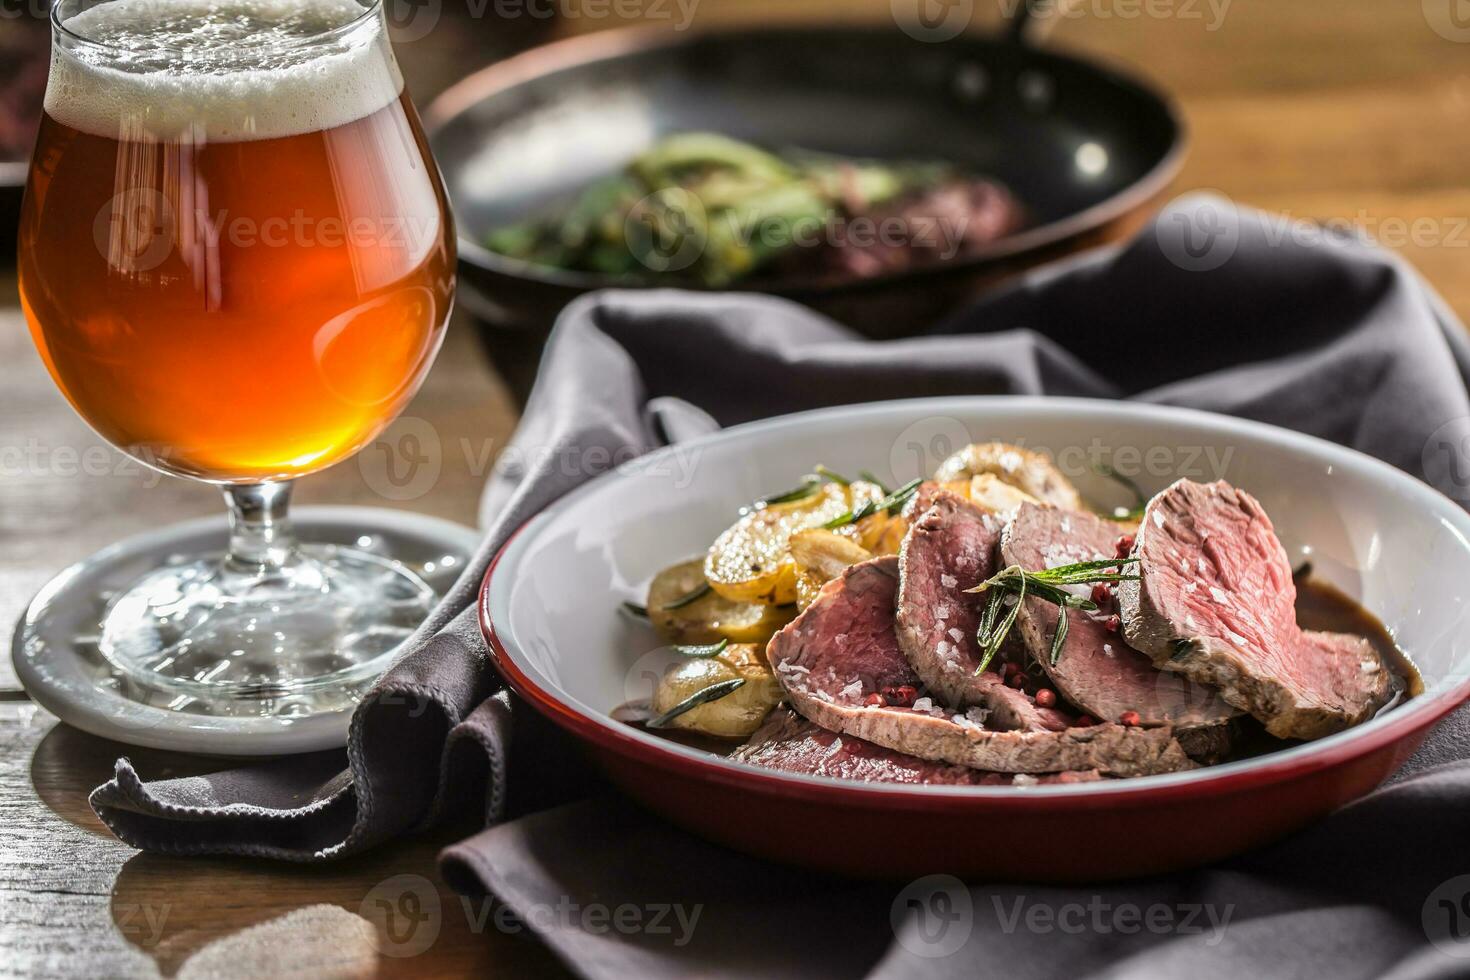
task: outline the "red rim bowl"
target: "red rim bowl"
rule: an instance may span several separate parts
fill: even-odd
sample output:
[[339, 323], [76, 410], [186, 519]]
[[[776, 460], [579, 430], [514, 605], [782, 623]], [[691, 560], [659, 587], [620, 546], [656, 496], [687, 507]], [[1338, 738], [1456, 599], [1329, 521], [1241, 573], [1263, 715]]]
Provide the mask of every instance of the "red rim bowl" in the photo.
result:
[[[775, 861], [857, 876], [895, 878], [942, 872], [973, 878], [1045, 881], [1097, 880], [1151, 874], [1208, 863], [1280, 838], [1372, 790], [1408, 759], [1432, 725], [1470, 696], [1462, 664], [1434, 683], [1407, 705], [1352, 731], [1248, 761], [1186, 773], [1078, 785], [1023, 787], [945, 787], [865, 784], [773, 772], [701, 753], [631, 728], [589, 709], [528, 668], [492, 610], [491, 585], [511, 554], [555, 512], [615, 477], [610, 474], [578, 489], [511, 535], [487, 570], [479, 601], [480, 624], [499, 672], [517, 695], [580, 741], [612, 781], [645, 806], [699, 835]], [[827, 423], [834, 415], [930, 418], [994, 414], [998, 405], [1013, 416], [1062, 417], [1070, 410], [1104, 422], [1162, 415], [1174, 423], [1211, 428], [1304, 451], [1389, 481], [1410, 507], [1430, 502], [1442, 512], [1459, 514], [1458, 527], [1446, 527], [1469, 552], [1469, 521], [1449, 499], [1382, 463], [1330, 443], [1267, 426], [1185, 410], [1061, 399], [930, 399], [827, 410], [742, 426], [696, 441], [708, 447], [718, 443], [746, 458], [764, 429], [779, 437], [788, 427]], [[1139, 833], [1140, 828], [1169, 827], [1169, 834]], [[802, 827], [821, 827], [821, 833], [796, 833]]]

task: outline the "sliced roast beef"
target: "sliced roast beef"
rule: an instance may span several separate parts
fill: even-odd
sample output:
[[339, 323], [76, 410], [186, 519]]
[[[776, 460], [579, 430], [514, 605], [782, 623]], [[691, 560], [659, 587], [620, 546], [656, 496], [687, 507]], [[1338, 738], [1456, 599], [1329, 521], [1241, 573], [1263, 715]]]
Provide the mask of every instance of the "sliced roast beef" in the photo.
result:
[[888, 555], [856, 565], [823, 586], [810, 607], [773, 637], [766, 651], [794, 709], [828, 731], [860, 737], [890, 749], [927, 759], [1000, 772], [1035, 773], [1096, 769], [1109, 775], [1130, 776], [1187, 769], [1193, 765], [1167, 727], [1149, 729], [1103, 724], [1061, 732], [999, 731], [986, 727], [987, 708], [971, 708], [959, 715], [936, 706], [923, 692], [908, 707], [905, 688], [919, 688], [922, 683], [899, 649], [893, 623], [898, 583], [898, 559]]
[[[1096, 611], [1068, 610], [1068, 628], [1055, 664], [1050, 656], [1061, 610], [1055, 604], [1031, 597], [1018, 615], [1017, 626], [1030, 654], [1066, 699], [1098, 718], [1117, 722], [1125, 712], [1136, 711], [1143, 725], [1172, 723], [1184, 741], [1184, 730], [1202, 727], [1221, 727], [1223, 736], [1226, 724], [1238, 712], [1212, 688], [1194, 683], [1180, 674], [1160, 672], [1148, 657], [1131, 648], [1106, 622], [1115, 612], [1111, 603]], [[1004, 532], [1001, 550], [1004, 564], [1035, 570], [1116, 556], [1118, 526], [1095, 515], [1026, 504], [1022, 506]], [[1220, 754], [1210, 740], [1197, 736], [1210, 755]], [[1069, 587], [1080, 596], [1089, 596], [1091, 586]]]
[[1204, 485], [1181, 479], [1149, 502], [1134, 545], [1141, 580], [1119, 589], [1125, 638], [1159, 666], [1220, 690], [1223, 699], [1253, 714], [1277, 737], [1315, 738], [1355, 725], [1371, 715], [1387, 698], [1392, 680], [1387, 665], [1365, 637], [1300, 630], [1295, 617], [1296, 592], [1287, 556], [1266, 513], [1256, 499], [1222, 481]]
[[817, 726], [786, 707], [777, 708], [758, 731], [731, 756], [736, 759], [777, 771], [867, 782], [960, 785], [1026, 785], [1038, 783], [1073, 783], [1100, 780], [1098, 771], [1049, 773], [1040, 776], [987, 772], [965, 766], [927, 760], [888, 749], [854, 736], [837, 734]]
[[944, 704], [953, 707], [981, 706], [989, 709], [992, 728], [1029, 731], [1066, 729], [1069, 719], [1057, 710], [1039, 708], [1029, 694], [1006, 685], [999, 671], [1005, 658], [999, 657], [985, 670], [977, 672], [982, 656], [976, 637], [985, 598], [964, 591], [994, 574], [1002, 522], [954, 494], [939, 489], [929, 496], [930, 508], [913, 520], [899, 554], [900, 582], [896, 622], [899, 645], [917, 675]]

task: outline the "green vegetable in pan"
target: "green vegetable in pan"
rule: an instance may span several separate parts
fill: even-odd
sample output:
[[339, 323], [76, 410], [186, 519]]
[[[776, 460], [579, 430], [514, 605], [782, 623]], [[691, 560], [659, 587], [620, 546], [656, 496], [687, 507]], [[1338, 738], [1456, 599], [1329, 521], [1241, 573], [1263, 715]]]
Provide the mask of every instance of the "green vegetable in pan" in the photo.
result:
[[768, 266], [796, 246], [821, 242], [828, 227], [904, 195], [922, 192], [957, 178], [953, 167], [935, 163], [881, 163], [803, 152], [779, 155], [715, 133], [687, 132], [670, 135], [637, 156], [622, 173], [593, 182], [570, 204], [491, 231], [484, 241], [495, 252], [531, 263], [634, 280], [657, 279], [723, 288]]

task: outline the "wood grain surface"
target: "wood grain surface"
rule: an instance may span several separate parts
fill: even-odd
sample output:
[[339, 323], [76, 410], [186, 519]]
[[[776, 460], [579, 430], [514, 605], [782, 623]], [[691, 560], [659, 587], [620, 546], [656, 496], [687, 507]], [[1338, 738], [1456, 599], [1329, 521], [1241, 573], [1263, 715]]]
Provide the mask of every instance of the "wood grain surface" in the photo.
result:
[[[124, 748], [59, 725], [20, 693], [6, 657], [0, 676], [0, 975], [181, 976], [555, 975], [562, 968], [534, 941], [496, 929], [485, 907], [461, 900], [436, 882], [433, 854], [452, 835], [410, 840], [329, 867], [298, 868], [251, 861], [187, 860], [138, 854], [112, 838], [90, 813], [85, 796], [125, 753], [148, 775], [200, 773], [219, 762]], [[1239, 202], [1304, 217], [1358, 221], [1417, 265], [1463, 319], [1470, 318], [1470, 177], [1470, 26], [1445, 17], [1454, 1], [1314, 0], [1078, 0], [1045, 42], [1129, 64], [1177, 93], [1191, 127], [1192, 145], [1177, 189], [1212, 188]], [[220, 509], [214, 490], [146, 473], [111, 451], [68, 409], [34, 352], [18, 308], [12, 269], [0, 269], [0, 360], [7, 374], [0, 406], [0, 620], [11, 623], [34, 592], [54, 571], [120, 537]], [[297, 500], [399, 507], [473, 524], [481, 482], [515, 424], [515, 407], [464, 318], [456, 316], [440, 357], [407, 415], [430, 425], [438, 444], [440, 476], [420, 494], [383, 494], [370, 466], [350, 461], [302, 482]], [[435, 28], [398, 49], [419, 102], [475, 66], [548, 33], [570, 34], [615, 26], [607, 5], [565, 0], [558, 24], [524, 14], [507, 22], [489, 16], [497, 5], [446, 0]], [[835, 17], [887, 22], [911, 0], [685, 0], [697, 27], [736, 21]], [[397, 956], [384, 917], [406, 890], [439, 908], [437, 938], [417, 955]], [[976, 0], [976, 25], [994, 23], [993, 0]], [[90, 447], [103, 447], [106, 465], [80, 465]], [[501, 10], [549, 10], [544, 4], [500, 5]], [[642, 6], [678, 14], [677, 4]]]

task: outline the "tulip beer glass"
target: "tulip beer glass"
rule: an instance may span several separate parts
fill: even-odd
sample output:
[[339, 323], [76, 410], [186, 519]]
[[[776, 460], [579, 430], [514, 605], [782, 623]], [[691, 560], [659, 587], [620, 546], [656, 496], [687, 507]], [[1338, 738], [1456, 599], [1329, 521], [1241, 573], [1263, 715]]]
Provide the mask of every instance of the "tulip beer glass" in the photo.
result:
[[394, 649], [424, 618], [434, 597], [423, 581], [397, 562], [358, 549], [296, 543], [286, 514], [291, 481], [347, 458], [372, 441], [412, 397], [439, 347], [453, 294], [453, 236], [442, 186], [391, 52], [379, 0], [62, 0], [53, 10], [52, 68], [22, 216], [19, 256], [21, 299], [37, 348], [60, 389], [84, 420], [119, 449], [164, 472], [219, 485], [228, 503], [231, 539], [224, 555], [195, 555], [151, 571], [107, 603], [99, 644], [110, 663], [137, 681], [204, 701], [246, 702], [265, 715], [361, 687], [382, 671]]

